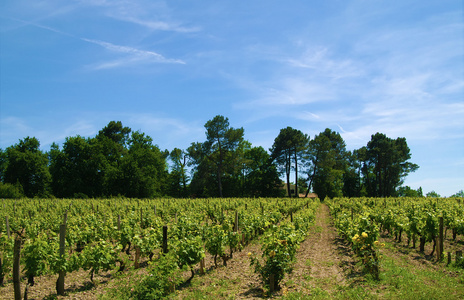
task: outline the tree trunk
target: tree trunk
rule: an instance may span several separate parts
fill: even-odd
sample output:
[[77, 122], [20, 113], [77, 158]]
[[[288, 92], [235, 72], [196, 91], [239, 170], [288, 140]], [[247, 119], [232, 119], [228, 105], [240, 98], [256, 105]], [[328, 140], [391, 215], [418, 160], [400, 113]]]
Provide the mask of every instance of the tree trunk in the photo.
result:
[[219, 197], [221, 198], [223, 197], [222, 190], [222, 180], [221, 175], [222, 167], [220, 163], [218, 166], [218, 170], [217, 174], [218, 178]]
[[290, 173], [288, 172], [286, 173], [287, 187], [288, 197], [291, 197], [291, 193], [290, 180]]
[[298, 184], [298, 162], [297, 155], [297, 151], [295, 148], [294, 152], [295, 168], [295, 197], [297, 198], [299, 197]]

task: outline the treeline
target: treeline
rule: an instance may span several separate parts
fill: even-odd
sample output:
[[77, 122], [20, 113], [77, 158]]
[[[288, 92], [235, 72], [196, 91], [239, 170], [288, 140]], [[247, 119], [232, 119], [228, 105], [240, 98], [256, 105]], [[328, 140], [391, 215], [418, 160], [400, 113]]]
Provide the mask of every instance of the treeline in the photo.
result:
[[[254, 146], [244, 138], [244, 128], [231, 128], [228, 119], [219, 115], [205, 123], [206, 137], [205, 142], [196, 142], [186, 149], [161, 150], [147, 134], [123, 126], [120, 121], [112, 121], [94, 137], [86, 138], [81, 136], [67, 137], [61, 147], [54, 142], [48, 152], [41, 151], [39, 142], [36, 138], [27, 137], [4, 150], [0, 149], [0, 197], [49, 197], [72, 198], [124, 196], [134, 198], [148, 198], [162, 196], [187, 197], [261, 197], [292, 196], [291, 191], [298, 191], [294, 194], [316, 192], [320, 198], [331, 197], [354, 197], [365, 196], [380, 197], [397, 196], [405, 193], [414, 197], [418, 191], [401, 186], [405, 177], [419, 167], [409, 161], [411, 154], [405, 138], [392, 139], [381, 133], [375, 133], [365, 147], [347, 152], [345, 143], [340, 134], [328, 129], [311, 138], [299, 130], [289, 127], [281, 129], [269, 151], [260, 146]], [[292, 173], [297, 180], [292, 186], [289, 179]], [[286, 176], [285, 184], [281, 181], [280, 176]]]

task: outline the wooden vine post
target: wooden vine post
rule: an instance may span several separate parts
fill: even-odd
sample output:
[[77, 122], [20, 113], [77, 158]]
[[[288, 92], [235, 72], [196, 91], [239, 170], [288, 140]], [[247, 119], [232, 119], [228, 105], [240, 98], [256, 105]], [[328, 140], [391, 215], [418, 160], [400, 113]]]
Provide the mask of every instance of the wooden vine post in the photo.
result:
[[437, 253], [437, 258], [439, 261], [443, 260], [444, 257], [443, 252], [444, 248], [443, 239], [444, 241], [444, 236], [443, 232], [444, 230], [443, 217], [440, 217], [439, 220], [439, 239]]
[[14, 244], [13, 261], [13, 278], [14, 294], [15, 300], [21, 300], [21, 296], [20, 277], [20, 255], [22, 239], [20, 235], [18, 233], [15, 238]]
[[168, 227], [165, 225], [164, 227], [163, 225], [163, 234], [162, 249], [164, 254], [168, 253], [167, 235], [167, 231]]
[[[59, 295], [64, 295], [65, 293], [64, 285], [66, 272], [64, 270], [60, 270], [58, 279], [56, 283], [56, 288], [58, 296]], [[61, 223], [60, 228], [60, 259], [64, 257], [65, 251], [65, 243], [66, 225]]]
[[[201, 275], [204, 275], [205, 273], [205, 258], [203, 257], [200, 261], [200, 270], [199, 270]], [[206, 254], [206, 249], [205, 252]]]
[[463, 259], [462, 252], [463, 251], [456, 251], [456, 255], [455, 262], [458, 263]]
[[275, 290], [275, 278], [274, 274], [270, 274], [269, 279], [269, 288], [271, 295]]
[[6, 227], [7, 237], [10, 238], [10, 230], [8, 216], [5, 217], [6, 221]]

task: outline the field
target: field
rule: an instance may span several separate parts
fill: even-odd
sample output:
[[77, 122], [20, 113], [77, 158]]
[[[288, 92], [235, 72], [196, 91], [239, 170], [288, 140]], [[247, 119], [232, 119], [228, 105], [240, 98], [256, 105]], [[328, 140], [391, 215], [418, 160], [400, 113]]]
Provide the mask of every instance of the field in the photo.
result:
[[[2, 200], [0, 216], [0, 253], [3, 284], [0, 288], [0, 299], [15, 299], [14, 284], [19, 285], [22, 298], [27, 288], [27, 299], [248, 299], [386, 299], [464, 299], [464, 263], [459, 254], [464, 248], [464, 218], [462, 198], [396, 198], [380, 199], [368, 198], [320, 200], [275, 198], [249, 199], [230, 198], [220, 199], [133, 199], [115, 198], [88, 200], [34, 199]], [[14, 242], [21, 247], [20, 269], [15, 281]], [[59, 290], [57, 281], [61, 274], [64, 279], [63, 289]], [[440, 237], [440, 218], [443, 225], [442, 239]]]

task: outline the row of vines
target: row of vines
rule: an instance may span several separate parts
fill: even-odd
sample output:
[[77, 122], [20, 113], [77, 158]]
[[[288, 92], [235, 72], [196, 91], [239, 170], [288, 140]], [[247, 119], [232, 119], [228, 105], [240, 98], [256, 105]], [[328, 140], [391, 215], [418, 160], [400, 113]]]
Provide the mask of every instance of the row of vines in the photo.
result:
[[[34, 277], [50, 274], [58, 274], [57, 293], [61, 294], [58, 281], [68, 273], [81, 269], [89, 271], [90, 281], [99, 271], [116, 270], [121, 273], [127, 268], [138, 268], [142, 259], [149, 261], [148, 276], [144, 277], [143, 282], [130, 290], [131, 297], [137, 299], [154, 299], [170, 293], [183, 280], [181, 273], [190, 270], [192, 279], [195, 274], [194, 266], [200, 263], [207, 253], [212, 254], [216, 266], [220, 263], [226, 266], [229, 259], [250, 241], [264, 234], [262, 258], [252, 260], [257, 270], [263, 277], [263, 282], [268, 285], [270, 273], [275, 277], [276, 286], [291, 266], [298, 244], [303, 240], [314, 217], [318, 202], [305, 199], [160, 199], [136, 199], [116, 198], [112, 199], [84, 200], [42, 199], [2, 200], [0, 214], [0, 285], [14, 277], [15, 242], [21, 246], [20, 264], [27, 279], [27, 287], [34, 287]], [[281, 257], [288, 257], [288, 261], [282, 262]], [[60, 237], [63, 243], [60, 247]]]
[[[378, 279], [379, 273], [380, 256], [379, 249], [383, 246], [379, 241], [380, 234], [394, 237], [397, 242], [402, 242], [403, 238], [407, 238], [407, 245], [416, 248], [416, 242], [419, 241], [419, 251], [424, 252], [426, 243], [432, 243], [432, 256], [438, 249], [440, 218], [442, 220], [444, 231], [444, 239], [449, 231], [451, 231], [452, 239], [456, 240], [457, 235], [464, 235], [464, 205], [461, 198], [428, 198], [419, 197], [413, 198], [336, 198], [326, 201], [329, 206], [336, 227], [341, 237], [351, 244], [354, 251], [360, 258], [366, 270]], [[443, 259], [443, 249], [440, 250], [438, 259]], [[462, 259], [457, 256], [456, 261], [462, 263]]]

